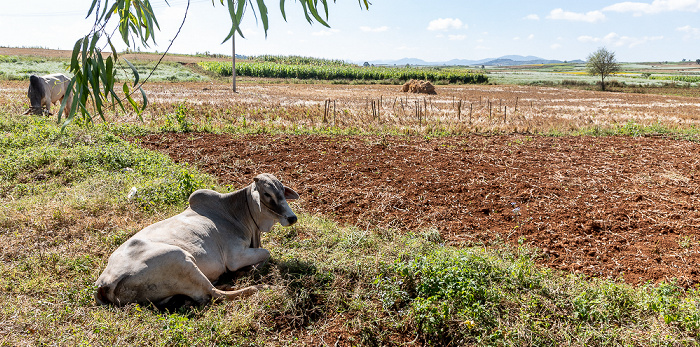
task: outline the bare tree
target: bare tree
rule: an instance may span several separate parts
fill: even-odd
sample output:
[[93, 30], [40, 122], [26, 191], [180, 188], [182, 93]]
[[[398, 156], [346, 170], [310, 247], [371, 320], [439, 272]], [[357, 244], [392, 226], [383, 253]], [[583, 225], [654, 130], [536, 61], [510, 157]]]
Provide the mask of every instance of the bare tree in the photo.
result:
[[596, 75], [601, 77], [601, 89], [605, 91], [605, 78], [614, 73], [620, 70], [620, 64], [616, 61], [614, 52], [608, 51], [604, 46], [595, 51], [588, 56], [586, 66], [589, 74]]

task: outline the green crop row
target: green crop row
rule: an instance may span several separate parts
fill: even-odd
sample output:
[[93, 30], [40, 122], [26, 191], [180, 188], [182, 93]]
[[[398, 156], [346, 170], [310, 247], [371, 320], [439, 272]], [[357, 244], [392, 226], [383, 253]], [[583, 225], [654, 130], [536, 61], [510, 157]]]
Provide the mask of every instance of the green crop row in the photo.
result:
[[657, 80], [665, 80], [679, 82], [693, 83], [697, 83], [700, 82], [700, 76], [675, 75], [677, 76], [651, 76], [647, 77], [650, 79]]
[[355, 65], [341, 60], [326, 59], [298, 56], [269, 55], [260, 55], [258, 56], [254, 56], [248, 57], [248, 59], [257, 62], [268, 62], [281, 64], [296, 65], [332, 66], [353, 66]]
[[[236, 74], [240, 76], [278, 78], [314, 79], [323, 80], [390, 80], [405, 81], [413, 79], [418, 79], [432, 81], [441, 81], [449, 83], [461, 83], [468, 84], [489, 82], [486, 75], [469, 70], [451, 69], [447, 70], [423, 68], [366, 67], [352, 66], [325, 66], [303, 65], [291, 65], [266, 62], [255, 62], [249, 63], [241, 62], [236, 64]], [[199, 65], [204, 69], [222, 76], [232, 76], [232, 64], [225, 62], [200, 62]]]

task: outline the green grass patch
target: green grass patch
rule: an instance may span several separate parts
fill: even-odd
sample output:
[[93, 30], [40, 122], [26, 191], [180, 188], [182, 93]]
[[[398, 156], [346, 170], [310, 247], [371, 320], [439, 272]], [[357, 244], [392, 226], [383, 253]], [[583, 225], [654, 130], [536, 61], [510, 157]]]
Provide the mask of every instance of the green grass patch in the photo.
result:
[[694, 75], [696, 76], [688, 75], [682, 75], [662, 76], [655, 75], [653, 76], [648, 76], [649, 79], [658, 80], [671, 81], [675, 82], [696, 83], [700, 82], [700, 76]]
[[[54, 73], [63, 73], [69, 75], [70, 62], [66, 59], [58, 58], [52, 59], [35, 57], [13, 56], [0, 56], [0, 80], [28, 80], [30, 75], [34, 74], [39, 75], [44, 75]], [[210, 78], [194, 72], [182, 65], [177, 63], [167, 62], [161, 62], [148, 80], [155, 82], [160, 81], [179, 82], [202, 81], [208, 80]], [[142, 79], [149, 75], [155, 66], [156, 62], [134, 61], [133, 63]], [[125, 65], [118, 67], [116, 76], [120, 79], [126, 81], [133, 80], [133, 74], [131, 68]]]
[[[144, 206], [155, 208], [175, 204], [183, 205], [191, 192], [198, 188], [212, 186], [213, 180], [201, 174], [191, 167], [174, 164], [169, 158], [158, 153], [146, 151], [121, 139], [102, 127], [87, 129], [73, 127], [64, 132], [49, 120], [43, 117], [27, 117], [23, 118], [8, 116], [0, 120], [0, 199], [9, 199], [13, 201], [33, 200], [43, 196], [67, 195], [76, 198], [76, 191], [102, 198], [125, 199], [131, 187], [136, 187], [138, 192], [134, 199]], [[102, 187], [101, 191], [94, 191], [97, 185]]]
[[[130, 61], [139, 73], [141, 80], [152, 74], [148, 81], [157, 82], [196, 82], [209, 80], [209, 78], [205, 76], [192, 71], [181, 64], [172, 62], [161, 62], [153, 72], [153, 70], [156, 65], [156, 61]], [[133, 73], [130, 67], [124, 65], [117, 68], [117, 77], [123, 80], [133, 80]]]
[[631, 120], [624, 123], [613, 124], [605, 127], [597, 126], [583, 129], [569, 133], [559, 133], [555, 132], [544, 135], [559, 136], [572, 135], [577, 136], [581, 135], [592, 136], [629, 136], [633, 137], [648, 136], [663, 136], [671, 138], [692, 141], [700, 141], [700, 128], [694, 126], [686, 127], [678, 127], [669, 126], [658, 123], [647, 125], [643, 125]]
[[4, 56], [0, 55], [0, 80], [28, 80], [30, 75], [34, 74], [39, 75], [44, 75], [54, 73], [63, 73], [68, 74], [69, 68], [69, 63], [67, 60], [17, 56]]

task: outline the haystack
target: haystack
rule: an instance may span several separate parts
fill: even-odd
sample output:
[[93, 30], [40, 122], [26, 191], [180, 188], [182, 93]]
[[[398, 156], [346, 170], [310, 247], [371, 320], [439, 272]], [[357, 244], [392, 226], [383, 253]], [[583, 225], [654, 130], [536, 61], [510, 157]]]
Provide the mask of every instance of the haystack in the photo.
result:
[[402, 88], [402, 92], [421, 93], [434, 95], [436, 94], [435, 87], [428, 81], [418, 80], [412, 79], [404, 84]]

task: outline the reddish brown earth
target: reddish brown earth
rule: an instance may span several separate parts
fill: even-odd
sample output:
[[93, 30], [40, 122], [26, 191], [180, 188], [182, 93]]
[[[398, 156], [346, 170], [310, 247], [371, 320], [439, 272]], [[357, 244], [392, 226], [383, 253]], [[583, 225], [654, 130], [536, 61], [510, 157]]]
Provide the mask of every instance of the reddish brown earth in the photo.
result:
[[517, 135], [452, 137], [427, 139], [420, 137], [346, 137], [271, 135], [220, 135], [196, 133], [169, 133], [152, 135], [141, 139], [143, 146], [166, 153], [179, 162], [189, 162], [218, 177], [221, 183], [240, 187], [249, 183], [255, 174], [271, 172], [302, 195], [300, 207], [308, 212], [324, 214], [342, 223], [364, 228], [394, 228], [403, 232], [437, 228], [447, 243], [459, 245], [497, 245], [500, 241], [515, 245], [522, 244], [540, 248], [544, 253], [537, 261], [551, 268], [598, 277], [621, 278], [630, 283], [656, 282], [677, 279], [680, 285], [691, 286], [700, 283], [700, 226], [699, 197], [700, 143], [662, 138], [602, 137], [548, 137]]

